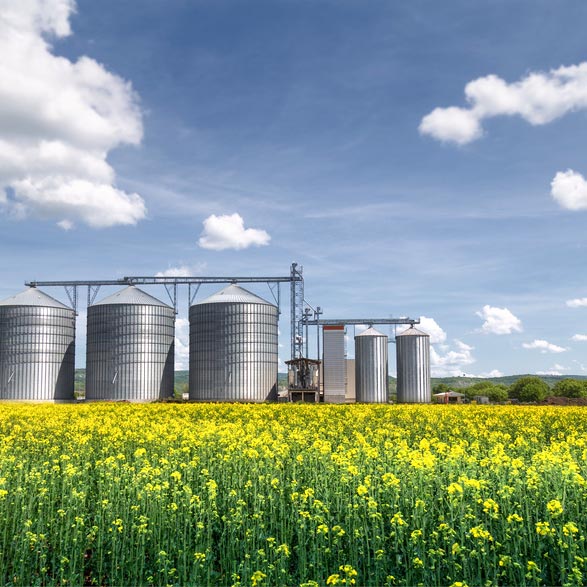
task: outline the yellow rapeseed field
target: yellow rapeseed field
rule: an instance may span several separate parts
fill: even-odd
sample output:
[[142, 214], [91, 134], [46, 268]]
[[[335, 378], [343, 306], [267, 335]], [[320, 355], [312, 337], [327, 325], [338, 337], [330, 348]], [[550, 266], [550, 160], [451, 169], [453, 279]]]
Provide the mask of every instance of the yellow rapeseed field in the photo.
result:
[[580, 585], [586, 582], [587, 411], [581, 408], [467, 406], [189, 405], [165, 404], [22, 405], [0, 405], [0, 579], [3, 585], [421, 585]]

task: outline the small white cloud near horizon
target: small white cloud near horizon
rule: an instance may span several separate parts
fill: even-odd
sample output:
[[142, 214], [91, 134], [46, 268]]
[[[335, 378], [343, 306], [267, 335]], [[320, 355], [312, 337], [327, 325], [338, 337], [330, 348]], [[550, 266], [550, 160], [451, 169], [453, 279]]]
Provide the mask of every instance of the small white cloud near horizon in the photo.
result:
[[574, 211], [587, 209], [587, 181], [581, 174], [570, 169], [564, 172], [558, 172], [553, 179], [551, 183], [551, 195], [556, 202], [563, 208]]
[[581, 334], [576, 334], [571, 337], [571, 340], [578, 342], [587, 342], [587, 335]]
[[251, 246], [264, 246], [268, 245], [271, 239], [270, 235], [264, 230], [244, 227], [244, 219], [237, 213], [230, 215], [223, 215], [217, 216], [213, 214], [203, 221], [203, 230], [200, 236], [198, 243], [201, 248], [219, 251], [228, 249], [239, 250], [245, 249]]
[[522, 332], [522, 323], [509, 309], [505, 308], [493, 307], [489, 305], [484, 305], [481, 311], [476, 312], [476, 315], [485, 320], [480, 331], [486, 334], [492, 334], [501, 335], [510, 334], [514, 332]]
[[462, 146], [481, 137], [483, 133], [481, 123], [486, 119], [499, 116], [519, 116], [533, 126], [547, 124], [571, 112], [587, 108], [587, 61], [577, 65], [565, 66], [545, 72], [531, 72], [516, 82], [510, 83], [493, 74], [475, 79], [466, 84], [464, 92], [468, 107], [464, 108], [458, 107], [437, 108], [422, 118], [419, 128], [420, 133], [444, 142], [452, 142]]
[[582, 297], [584, 298], [577, 298], [569, 300], [566, 301], [566, 305], [571, 308], [574, 308], [583, 307], [587, 306], [587, 297]]
[[435, 344], [439, 343], [441, 344], [445, 342], [447, 338], [447, 336], [445, 332], [438, 324], [434, 319], [424, 316], [420, 316], [420, 323], [417, 327], [426, 333], [430, 335], [430, 343]]
[[155, 277], [188, 277], [200, 275], [204, 271], [208, 263], [202, 262], [194, 265], [182, 265], [174, 267], [170, 267], [164, 271], [160, 271], [155, 274]]
[[522, 346], [523, 348], [532, 350], [534, 349], [539, 350], [543, 353], [559, 353], [566, 352], [568, 349], [548, 342], [548, 341], [541, 339], [536, 339], [530, 343], [523, 343]]
[[475, 363], [476, 361], [472, 354], [474, 347], [455, 339], [456, 350], [450, 350], [441, 356], [432, 345], [430, 349], [431, 372], [432, 376], [436, 377], [459, 376], [463, 374], [465, 366]]
[[0, 48], [2, 79], [0, 94], [0, 204], [13, 219], [21, 220], [29, 216], [54, 221], [65, 230], [70, 230], [78, 221], [96, 229], [118, 225], [133, 225], [146, 217], [146, 205], [137, 193], [127, 193], [116, 186], [115, 172], [107, 160], [110, 151], [122, 145], [140, 145], [143, 133], [142, 116], [138, 97], [129, 82], [109, 71], [94, 59], [83, 55], [73, 62], [62, 55], [55, 55], [49, 40], [71, 35], [70, 19], [75, 10], [75, 0], [28, 0], [24, 2], [1, 2]]
[[549, 370], [541, 371], [536, 371], [535, 375], [548, 375], [559, 376], [563, 375], [563, 371], [567, 371], [569, 369], [559, 364], [555, 364], [555, 365], [548, 369]]
[[485, 378], [483, 379], [490, 378], [494, 378], [503, 377], [504, 373], [497, 369], [494, 369], [488, 372], [483, 372], [476, 375], [471, 375], [472, 377]]

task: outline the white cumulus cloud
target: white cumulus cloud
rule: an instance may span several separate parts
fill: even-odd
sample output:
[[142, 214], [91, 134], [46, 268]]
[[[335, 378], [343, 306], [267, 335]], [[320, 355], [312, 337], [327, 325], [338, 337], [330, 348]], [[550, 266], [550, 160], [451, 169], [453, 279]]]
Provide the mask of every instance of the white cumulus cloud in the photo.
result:
[[431, 374], [435, 377], [460, 376], [464, 371], [464, 367], [473, 363], [477, 360], [472, 356], [473, 347], [459, 340], [455, 340], [455, 345], [456, 349], [450, 350], [443, 354], [438, 353], [433, 345], [430, 348]]
[[540, 350], [543, 354], [548, 352], [553, 353], [561, 353], [567, 351], [567, 349], [563, 347], [550, 343], [548, 341], [540, 339], [536, 339], [530, 343], [523, 343], [522, 347], [526, 349], [535, 349]]
[[447, 108], [437, 108], [423, 118], [420, 124], [419, 129], [420, 133], [430, 135], [444, 142], [454, 142], [460, 145], [464, 145], [478, 138], [482, 135], [482, 129], [478, 119], [471, 111], [465, 109], [454, 107]]
[[146, 216], [145, 203], [138, 194], [125, 192], [116, 187], [114, 171], [107, 161], [109, 150], [124, 144], [138, 145], [142, 138], [142, 118], [137, 97], [130, 84], [85, 55], [75, 61], [53, 54], [50, 39], [71, 35], [69, 19], [75, 8], [75, 0], [0, 0], [0, 126], [2, 133], [0, 142], [0, 204], [18, 219], [30, 215], [58, 222], [63, 229], [70, 229], [76, 221], [98, 228], [121, 224], [135, 224]]
[[244, 227], [244, 219], [237, 213], [230, 215], [223, 215], [217, 216], [213, 214], [203, 221], [203, 229], [198, 242], [200, 247], [213, 250], [223, 250], [230, 249], [239, 250], [247, 248], [251, 246], [261, 246], [268, 245], [271, 239], [270, 235], [264, 230]]
[[532, 125], [544, 125], [570, 112], [587, 108], [587, 61], [576, 65], [562, 67], [546, 72], [532, 72], [514, 83], [508, 83], [496, 75], [489, 75], [475, 79], [465, 86], [465, 96], [469, 108], [448, 107], [435, 109], [421, 120], [420, 132], [442, 141], [451, 141], [461, 145], [477, 139], [482, 135], [481, 123], [485, 119], [498, 116], [509, 116], [518, 115]]
[[583, 307], [587, 306], [587, 297], [583, 297], [585, 298], [577, 298], [569, 300], [566, 301], [566, 305], [569, 307], [574, 308]]
[[581, 334], [576, 334], [571, 337], [571, 338], [573, 341], [580, 342], [587, 342], [587, 335]]
[[581, 174], [569, 169], [564, 172], [558, 172], [555, 176], [551, 183], [551, 195], [561, 207], [571, 210], [583, 210], [587, 209], [587, 182]]
[[424, 316], [420, 316], [420, 323], [418, 328], [430, 335], [430, 344], [443, 343], [447, 340], [447, 336], [445, 332], [438, 324], [434, 319]]
[[485, 305], [476, 315], [485, 320], [480, 330], [484, 333], [502, 335], [509, 334], [522, 331], [522, 323], [509, 309], [505, 308], [493, 307], [489, 305]]
[[188, 277], [200, 275], [207, 265], [205, 262], [204, 262], [193, 265], [182, 265], [174, 267], [170, 267], [164, 271], [160, 271], [155, 274], [156, 277]]

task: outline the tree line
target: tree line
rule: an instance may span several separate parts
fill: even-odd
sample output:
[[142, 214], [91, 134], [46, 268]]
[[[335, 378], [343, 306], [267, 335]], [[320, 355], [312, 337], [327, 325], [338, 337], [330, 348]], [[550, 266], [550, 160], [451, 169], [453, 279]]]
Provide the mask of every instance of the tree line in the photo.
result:
[[[464, 394], [467, 399], [472, 400], [479, 396], [487, 396], [491, 402], [505, 402], [509, 400], [516, 400], [522, 402], [540, 402], [551, 396], [571, 398], [587, 398], [587, 380], [581, 380], [569, 378], [559, 380], [551, 387], [539, 377], [531, 376], [526, 376], [519, 379], [510, 386], [493, 382], [489, 380], [476, 383], [467, 387], [459, 388], [454, 390]], [[433, 393], [444, 393], [452, 389], [444, 383], [438, 383], [433, 388]]]

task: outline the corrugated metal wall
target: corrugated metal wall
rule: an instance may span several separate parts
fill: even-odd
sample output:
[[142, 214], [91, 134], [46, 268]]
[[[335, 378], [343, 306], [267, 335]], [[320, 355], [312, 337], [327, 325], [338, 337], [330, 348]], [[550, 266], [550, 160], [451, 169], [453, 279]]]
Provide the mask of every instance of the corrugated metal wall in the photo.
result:
[[236, 401], [259, 402], [277, 399], [278, 333], [278, 312], [275, 306], [264, 303], [229, 302], [223, 303], [198, 303], [190, 307], [190, 368], [189, 379], [190, 399], [201, 401]]
[[174, 387], [174, 310], [167, 306], [128, 304], [103, 304], [88, 307], [86, 381], [86, 400], [112, 400], [151, 401], [172, 396]]
[[407, 334], [401, 334], [396, 337], [397, 369], [397, 403], [431, 403], [430, 365], [430, 340], [428, 335]]
[[0, 399], [11, 400], [74, 400], [75, 350], [75, 316], [73, 310], [63, 308], [35, 306], [6, 306], [0, 306]]
[[373, 329], [355, 337], [356, 402], [386, 403], [388, 399], [388, 337], [380, 333], [370, 334]]
[[329, 403], [345, 403], [346, 387], [345, 339], [344, 341], [345, 332], [344, 326], [323, 326], [323, 352], [324, 398], [324, 402]]

